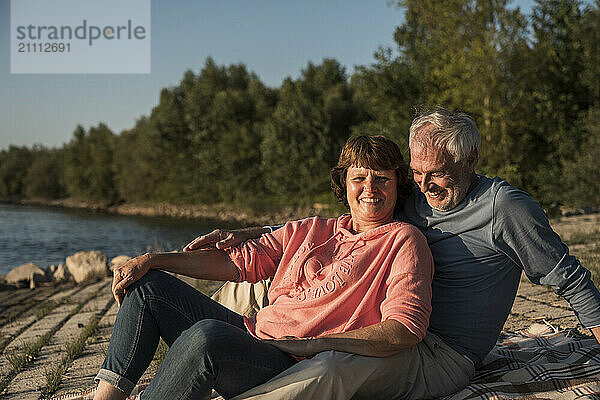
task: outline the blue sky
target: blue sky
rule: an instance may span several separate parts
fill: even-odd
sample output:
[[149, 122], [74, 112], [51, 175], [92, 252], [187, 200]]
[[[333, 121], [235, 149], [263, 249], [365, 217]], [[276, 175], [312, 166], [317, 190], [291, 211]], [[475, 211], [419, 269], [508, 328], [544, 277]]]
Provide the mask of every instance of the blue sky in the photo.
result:
[[[219, 64], [243, 63], [269, 86], [277, 87], [286, 76], [297, 77], [308, 61], [319, 63], [325, 57], [333, 57], [344, 65], [348, 73], [352, 73], [355, 65], [372, 64], [374, 51], [380, 46], [393, 47], [393, 29], [402, 23], [403, 11], [388, 5], [387, 0], [253, 0], [181, 0], [175, 1], [151, 0], [151, 74], [10, 74], [10, 0], [0, 0], [0, 113], [0, 150], [12, 144], [32, 146], [35, 142], [55, 148], [69, 141], [77, 124], [89, 127], [104, 121], [116, 134], [133, 126], [137, 117], [148, 115], [157, 102], [161, 88], [178, 84], [185, 70], [199, 71], [209, 55]], [[521, 0], [511, 3], [528, 13], [534, 1]]]

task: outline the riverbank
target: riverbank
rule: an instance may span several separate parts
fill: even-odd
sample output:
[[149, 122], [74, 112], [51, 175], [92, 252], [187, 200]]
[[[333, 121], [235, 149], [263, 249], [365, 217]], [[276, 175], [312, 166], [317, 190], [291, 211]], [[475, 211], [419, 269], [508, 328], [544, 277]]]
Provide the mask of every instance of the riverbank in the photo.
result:
[[315, 203], [310, 207], [285, 207], [274, 210], [255, 210], [239, 208], [224, 204], [206, 205], [176, 205], [167, 203], [149, 204], [109, 204], [87, 201], [71, 198], [50, 200], [46, 199], [2, 199], [1, 202], [9, 204], [45, 206], [87, 210], [89, 211], [132, 216], [163, 217], [201, 220], [217, 224], [222, 223], [233, 224], [240, 226], [257, 226], [281, 224], [287, 221], [313, 216], [331, 217], [339, 215], [344, 209], [340, 206], [333, 206], [322, 203]]
[[[126, 203], [112, 204], [88, 201], [74, 198], [54, 199], [13, 199], [0, 199], [0, 203], [16, 205], [31, 205], [75, 209], [112, 214], [132, 216], [155, 217], [164, 217], [182, 219], [202, 220], [216, 225], [225, 224], [229, 226], [234, 225], [241, 227], [252, 226], [277, 225], [292, 220], [304, 218], [309, 216], [336, 217], [346, 210], [341, 204], [315, 203], [310, 206], [301, 206], [273, 207], [269, 210], [238, 207], [226, 204], [194, 205], [163, 203]], [[568, 208], [560, 206], [553, 206], [545, 212], [554, 219], [600, 213], [600, 209], [588, 207], [576, 208]]]

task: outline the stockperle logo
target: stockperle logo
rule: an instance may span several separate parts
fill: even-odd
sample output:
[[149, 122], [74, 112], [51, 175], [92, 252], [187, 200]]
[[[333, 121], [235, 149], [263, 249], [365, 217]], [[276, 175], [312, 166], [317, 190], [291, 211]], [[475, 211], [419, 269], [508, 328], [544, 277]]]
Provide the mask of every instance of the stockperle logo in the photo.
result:
[[150, 0], [11, 0], [11, 73], [150, 73]]

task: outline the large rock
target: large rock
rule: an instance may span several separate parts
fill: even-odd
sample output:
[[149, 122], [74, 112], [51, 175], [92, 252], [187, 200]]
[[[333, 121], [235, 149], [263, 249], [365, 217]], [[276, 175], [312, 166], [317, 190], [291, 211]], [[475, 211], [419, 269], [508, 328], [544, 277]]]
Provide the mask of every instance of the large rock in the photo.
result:
[[123, 264], [131, 259], [131, 257], [124, 255], [119, 255], [111, 259], [109, 268], [112, 272], [116, 266], [117, 267]]
[[18, 287], [34, 287], [36, 283], [42, 282], [46, 281], [46, 277], [45, 272], [42, 268], [37, 265], [33, 263], [28, 263], [12, 269], [7, 275], [5, 279], [8, 284], [16, 285]]
[[100, 251], [93, 250], [95, 251], [84, 251], [76, 253], [66, 258], [66, 267], [76, 283], [80, 283], [95, 278], [103, 278], [107, 276], [108, 269], [107, 266], [107, 256]]

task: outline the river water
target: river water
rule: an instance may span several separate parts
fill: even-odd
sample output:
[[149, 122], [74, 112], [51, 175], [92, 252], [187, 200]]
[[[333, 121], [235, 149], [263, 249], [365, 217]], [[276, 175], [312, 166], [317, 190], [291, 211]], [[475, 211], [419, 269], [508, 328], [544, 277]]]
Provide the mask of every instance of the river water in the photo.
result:
[[34, 262], [42, 267], [63, 262], [67, 256], [83, 250], [101, 250], [110, 258], [122, 254], [133, 256], [151, 250], [179, 250], [199, 234], [211, 231], [215, 227], [201, 221], [156, 217], [146, 217], [124, 216], [62, 208], [0, 204], [0, 275], [4, 275], [13, 268], [28, 262]]

